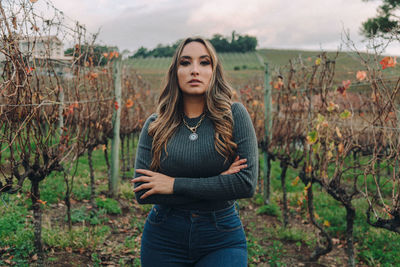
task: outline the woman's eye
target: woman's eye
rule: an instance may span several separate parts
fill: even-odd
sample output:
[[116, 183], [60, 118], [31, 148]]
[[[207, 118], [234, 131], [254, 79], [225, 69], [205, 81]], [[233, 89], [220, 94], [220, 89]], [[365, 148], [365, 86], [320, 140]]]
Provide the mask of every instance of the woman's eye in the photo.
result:
[[202, 60], [201, 65], [210, 65], [210, 62], [208, 61], [203, 61]]
[[180, 65], [185, 66], [189, 65], [191, 63], [188, 61], [182, 61], [181, 60]]

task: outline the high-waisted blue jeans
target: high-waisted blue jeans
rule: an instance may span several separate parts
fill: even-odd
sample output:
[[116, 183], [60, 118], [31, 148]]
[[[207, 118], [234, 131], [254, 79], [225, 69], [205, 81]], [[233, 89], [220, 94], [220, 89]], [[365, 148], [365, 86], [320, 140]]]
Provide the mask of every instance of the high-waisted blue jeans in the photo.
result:
[[142, 238], [141, 249], [141, 259], [142, 267], [158, 267], [186, 266], [205, 267], [225, 267], [227, 266], [242, 267], [247, 267], [247, 248], [245, 234], [238, 214], [234, 206], [213, 212], [208, 212], [181, 210], [158, 205], [154, 205], [146, 221]]

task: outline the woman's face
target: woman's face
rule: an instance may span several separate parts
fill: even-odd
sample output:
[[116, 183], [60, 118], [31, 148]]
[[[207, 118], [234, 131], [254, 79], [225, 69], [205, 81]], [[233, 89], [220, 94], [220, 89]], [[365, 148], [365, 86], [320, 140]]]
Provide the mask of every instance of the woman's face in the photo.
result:
[[182, 51], [180, 58], [178, 59], [178, 63], [177, 74], [179, 86], [182, 91], [183, 95], [203, 95], [206, 91], [209, 85], [212, 75], [212, 63], [210, 55], [206, 48], [203, 44], [199, 42], [194, 41], [185, 45]]

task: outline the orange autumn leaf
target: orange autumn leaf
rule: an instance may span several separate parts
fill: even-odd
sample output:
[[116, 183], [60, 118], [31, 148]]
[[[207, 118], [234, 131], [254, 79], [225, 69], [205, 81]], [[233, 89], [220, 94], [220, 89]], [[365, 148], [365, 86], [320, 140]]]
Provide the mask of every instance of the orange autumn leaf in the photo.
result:
[[338, 151], [341, 155], [342, 154], [344, 150], [344, 146], [343, 143], [340, 143], [338, 146]]
[[348, 89], [350, 87], [351, 81], [349, 80], [344, 80], [343, 79], [342, 84], [345, 89]]
[[31, 3], [35, 3], [39, 0], [30, 0]]
[[366, 79], [367, 75], [366, 71], [357, 71], [357, 72], [356, 76], [357, 80], [362, 81], [365, 79]]
[[30, 68], [26, 67], [25, 69], [27, 74], [31, 73], [34, 69], [35, 68], [29, 67]]
[[329, 104], [327, 108], [328, 111], [331, 112], [335, 110], [335, 109], [339, 109], [339, 105], [338, 105], [331, 101], [330, 103], [329, 101]]
[[114, 104], [115, 109], [118, 110], [119, 109], [119, 105], [117, 101], [115, 101]]
[[337, 126], [335, 129], [337, 135], [341, 140], [342, 136], [342, 135], [339, 128]]
[[43, 201], [39, 199], [36, 201], [41, 204], [46, 205], [47, 201]]
[[281, 79], [279, 79], [276, 83], [275, 81], [273, 85], [274, 89], [278, 89], [278, 90], [282, 88], [283, 87], [283, 83]]
[[293, 180], [292, 185], [292, 186], [296, 186], [299, 182], [300, 181], [300, 177], [298, 176]]
[[396, 63], [397, 65], [396, 58], [397, 57], [392, 57], [386, 56], [388, 57], [384, 57], [380, 62], [381, 65], [383, 70], [389, 67], [395, 67]]
[[129, 108], [133, 106], [133, 101], [130, 99], [129, 98], [126, 102], [125, 106], [127, 107], [125, 108]]
[[78, 108], [79, 106], [77, 102], [74, 103], [69, 105], [68, 107], [68, 111], [66, 111], [66, 115], [70, 115], [73, 114], [74, 110]]
[[302, 206], [303, 202], [303, 198], [299, 198], [298, 200], [297, 198], [297, 204], [298, 206]]
[[98, 74], [93, 72], [89, 72], [87, 75], [87, 78], [90, 80], [94, 80], [98, 78]]
[[312, 185], [310, 181], [307, 185], [308, 186], [305, 186], [304, 190], [307, 191], [311, 186]]
[[311, 173], [312, 171], [312, 166], [310, 165], [308, 165], [306, 169], [306, 173]]
[[330, 222], [326, 220], [325, 220], [323, 224], [324, 226], [329, 227], [331, 226]]

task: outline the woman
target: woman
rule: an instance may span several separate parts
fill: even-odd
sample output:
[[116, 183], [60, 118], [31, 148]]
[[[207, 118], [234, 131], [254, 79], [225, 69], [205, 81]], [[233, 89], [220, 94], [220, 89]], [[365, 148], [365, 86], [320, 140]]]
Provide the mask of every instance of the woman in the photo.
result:
[[244, 232], [240, 219], [234, 205], [236, 199], [252, 197], [257, 182], [258, 164], [257, 142], [254, 129], [249, 115], [242, 104], [231, 102], [232, 90], [224, 79], [221, 65], [211, 44], [202, 38], [187, 38], [178, 46], [169, 69], [167, 83], [160, 96], [156, 114], [151, 115], [147, 120], [140, 135], [136, 158], [135, 189], [136, 200], [141, 204], [155, 204], [148, 217], [143, 232], [141, 248], [141, 261], [143, 267], [152, 266], [247, 266], [247, 250]]

